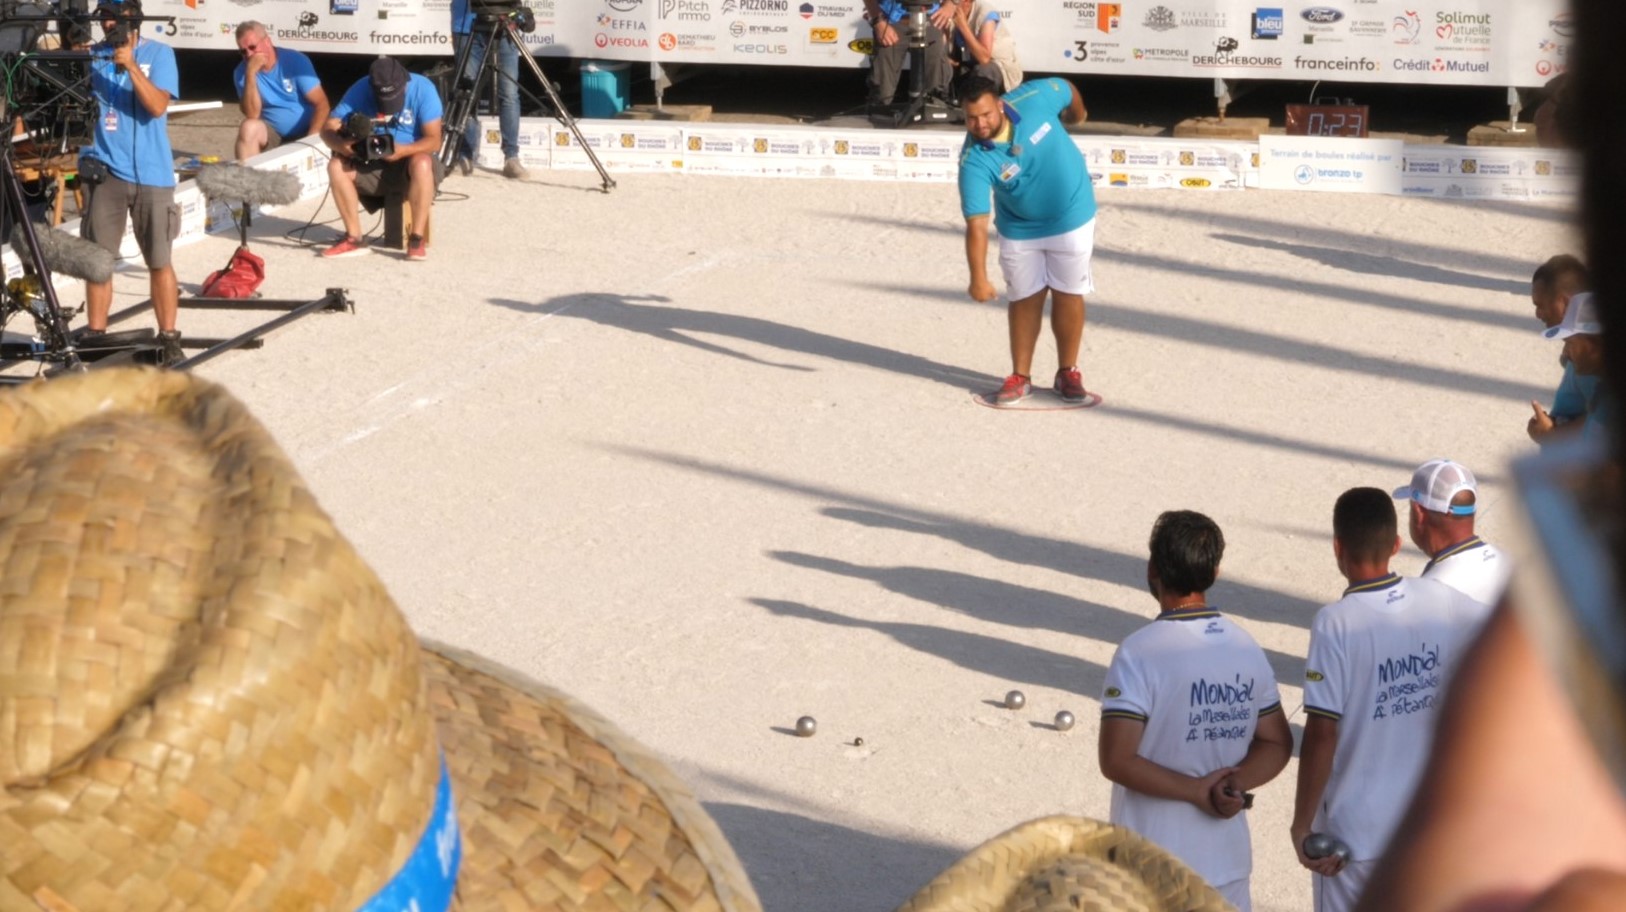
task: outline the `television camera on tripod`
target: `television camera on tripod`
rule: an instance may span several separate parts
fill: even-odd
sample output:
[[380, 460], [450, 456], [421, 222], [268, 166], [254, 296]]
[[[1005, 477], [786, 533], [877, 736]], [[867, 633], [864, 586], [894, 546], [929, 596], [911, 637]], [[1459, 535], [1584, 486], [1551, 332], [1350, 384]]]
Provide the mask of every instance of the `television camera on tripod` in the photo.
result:
[[[454, 65], [452, 90], [446, 105], [441, 161], [449, 173], [452, 168], [469, 119], [473, 115], [480, 88], [485, 82], [488, 72], [497, 78], [509, 78], [508, 74], [490, 66], [500, 40], [511, 42], [542, 88], [546, 101], [524, 92], [532, 102], [548, 108], [555, 119], [570, 131], [599, 174], [604, 192], [610, 191], [615, 185], [558, 95], [553, 83], [548, 79], [526, 46], [521, 34], [534, 32], [536, 25], [534, 13], [519, 0], [470, 0], [470, 7], [475, 16], [474, 32], [485, 32], [483, 43], [472, 41], [464, 42]], [[481, 44], [483, 52], [475, 67], [470, 69], [470, 52], [476, 44]]]
[[77, 344], [67, 327], [73, 314], [63, 311], [51, 275], [60, 273], [91, 282], [108, 282], [113, 272], [114, 256], [95, 244], [60, 231], [36, 226], [29, 215], [29, 200], [17, 168], [22, 155], [37, 156], [41, 161], [74, 156], [89, 139], [99, 110], [91, 89], [91, 62], [111, 57], [110, 47], [129, 41], [129, 29], [144, 21], [172, 21], [172, 17], [126, 17], [112, 22], [103, 44], [92, 44], [91, 24], [95, 17], [87, 0], [64, 0], [49, 3], [0, 0], [0, 67], [6, 82], [0, 115], [11, 128], [10, 142], [0, 143], [0, 228], [22, 263], [23, 275], [8, 280], [0, 294], [0, 331], [15, 317], [27, 313], [36, 330], [26, 342], [0, 338], [0, 363], [29, 360], [59, 369], [80, 370], [87, 362], [109, 358], [158, 364], [161, 350], [148, 332], [103, 334], [92, 347]]
[[[946, 36], [931, 19], [939, 0], [890, 0], [905, 13], [896, 25], [887, 21], [885, 5], [879, 5], [880, 13], [872, 20], [876, 33], [872, 67], [877, 68], [876, 82], [895, 83], [896, 68], [902, 63], [884, 61], [880, 33], [882, 25], [895, 29], [903, 40], [909, 66], [908, 100], [895, 109], [871, 113], [872, 120], [879, 126], [899, 128], [919, 123], [962, 123], [964, 115], [942, 95], [947, 88]], [[877, 87], [882, 92], [891, 92], [891, 84]], [[883, 77], [878, 73], [884, 66], [892, 69]], [[930, 80], [943, 85], [928, 84], [928, 77], [935, 72], [937, 77]]]

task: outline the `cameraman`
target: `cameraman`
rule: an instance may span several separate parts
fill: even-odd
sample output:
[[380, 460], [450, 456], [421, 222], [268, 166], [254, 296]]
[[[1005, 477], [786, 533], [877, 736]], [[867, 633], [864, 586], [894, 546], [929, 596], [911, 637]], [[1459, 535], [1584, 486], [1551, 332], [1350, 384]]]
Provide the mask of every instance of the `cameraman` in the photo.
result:
[[[174, 201], [175, 176], [167, 126], [167, 110], [171, 99], [178, 96], [178, 76], [174, 52], [169, 46], [140, 36], [141, 0], [102, 0], [95, 12], [107, 39], [92, 48], [91, 89], [99, 107], [92, 144], [82, 150], [78, 173], [89, 194], [80, 229], [83, 237], [117, 254], [122, 241], [127, 214], [149, 274], [150, 293], [157, 321], [164, 363], [171, 364], [184, 358], [177, 329], [178, 287], [171, 261], [171, 243], [179, 232], [180, 212]], [[105, 330], [112, 299], [112, 282], [86, 283], [88, 329], [79, 344], [83, 345]]]
[[[529, 175], [520, 159], [518, 138], [520, 115], [518, 80], [519, 49], [499, 33], [494, 55], [496, 70], [494, 75], [498, 91], [498, 118], [504, 162], [502, 173], [505, 178], [524, 179]], [[472, 42], [463, 72], [458, 79], [474, 79], [491, 35], [491, 25], [479, 20], [471, 7], [471, 0], [453, 0], [451, 8], [454, 55], [462, 53], [463, 46]], [[454, 164], [465, 175], [472, 173], [474, 156], [479, 136], [479, 118], [471, 116], [467, 122]]]
[[267, 28], [261, 23], [250, 20], [239, 24], [235, 31], [237, 45], [244, 59], [234, 70], [234, 81], [244, 119], [239, 129], [234, 152], [239, 162], [279, 145], [286, 139], [315, 135], [329, 116], [330, 104], [309, 57], [298, 50], [274, 47]]
[[[873, 109], [892, 104], [903, 65], [909, 51], [908, 8], [927, 5], [919, 0], [864, 0], [864, 17], [873, 29], [874, 42], [869, 81], [868, 105]], [[946, 96], [951, 76], [944, 31], [952, 25], [952, 10], [934, 1], [926, 11], [929, 18], [925, 28], [925, 67], [923, 89], [927, 95]]]
[[[334, 153], [328, 164], [330, 186], [347, 235], [321, 253], [325, 257], [341, 257], [366, 252], [367, 244], [361, 235], [357, 209], [361, 196], [376, 197], [405, 190], [412, 209], [407, 258], [420, 261], [428, 256], [424, 237], [432, 202], [445, 171], [438, 155], [442, 140], [442, 103], [432, 82], [419, 74], [409, 74], [396, 59], [381, 56], [371, 66], [369, 76], [352, 84], [333, 111], [320, 135]], [[393, 141], [393, 150], [379, 159], [366, 158], [367, 149], [386, 136]]]

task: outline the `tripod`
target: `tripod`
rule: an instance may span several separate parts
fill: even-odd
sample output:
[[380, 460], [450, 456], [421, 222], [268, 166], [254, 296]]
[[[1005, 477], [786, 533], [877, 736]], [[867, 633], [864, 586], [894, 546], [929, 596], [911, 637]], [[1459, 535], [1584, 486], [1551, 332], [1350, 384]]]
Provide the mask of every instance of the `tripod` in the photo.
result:
[[[441, 156], [443, 165], [449, 172], [457, 155], [469, 119], [473, 114], [478, 93], [500, 40], [510, 41], [517, 48], [519, 58], [526, 64], [541, 85], [554, 118], [569, 130], [600, 176], [604, 193], [615, 187], [615, 182], [609, 175], [558, 96], [553, 86], [525, 45], [519, 33], [534, 30], [534, 15], [528, 8], [519, 7], [499, 12], [484, 12], [477, 15], [475, 27], [486, 31], [482, 57], [471, 77], [465, 78], [469, 56], [475, 42], [473, 31], [456, 58], [454, 87], [445, 118], [446, 131]], [[511, 78], [505, 73], [499, 73], [501, 78]], [[534, 101], [541, 101], [526, 93]]]
[[69, 370], [84, 370], [83, 365], [68, 333], [68, 319], [64, 316], [34, 223], [29, 217], [23, 185], [16, 169], [13, 143], [6, 141], [0, 156], [0, 182], [3, 186], [4, 223], [16, 225], [14, 236], [23, 239], [22, 249], [14, 250], [24, 262], [26, 275], [7, 283], [0, 301], [0, 328], [17, 313], [28, 312], [34, 320], [36, 331], [34, 343], [0, 343], [0, 359], [9, 360], [19, 355], [35, 360], [59, 362]]
[[893, 117], [891, 126], [903, 127], [924, 121], [934, 123], [963, 123], [963, 113], [935, 97], [929, 97], [925, 85], [927, 64], [926, 57], [928, 44], [927, 29], [936, 27], [929, 21], [928, 12], [930, 0], [905, 0], [908, 23], [909, 72], [910, 76], [909, 100]]

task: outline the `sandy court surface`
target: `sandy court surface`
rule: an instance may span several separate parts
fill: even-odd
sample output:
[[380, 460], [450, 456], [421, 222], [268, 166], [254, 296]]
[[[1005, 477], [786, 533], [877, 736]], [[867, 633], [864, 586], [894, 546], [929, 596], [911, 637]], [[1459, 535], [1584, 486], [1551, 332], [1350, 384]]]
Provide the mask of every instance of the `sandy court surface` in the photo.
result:
[[[974, 844], [1025, 819], [1060, 812], [1106, 817], [1108, 788], [1095, 769], [1098, 693], [1115, 644], [1156, 612], [1144, 589], [1145, 536], [1160, 510], [1198, 508], [1221, 523], [1229, 548], [1213, 603], [1239, 618], [1268, 650], [1297, 730], [1309, 619], [1343, 587], [1330, 555], [1330, 506], [1349, 485], [1402, 485], [1417, 462], [1445, 454], [1477, 469], [1485, 487], [1482, 533], [1493, 540], [1516, 519], [1506, 463], [1526, 448], [1529, 399], [1550, 397], [1559, 347], [1539, 339], [1527, 297], [1527, 277], [1540, 258], [1575, 246], [1561, 208], [1307, 194], [1104, 191], [1083, 371], [1106, 405], [1090, 411], [1009, 413], [978, 407], [969, 397], [1008, 372], [1003, 307], [969, 302], [953, 187], [619, 175], [620, 188], [603, 196], [592, 173], [551, 173], [526, 183], [451, 178], [435, 211], [430, 261], [410, 264], [393, 251], [329, 263], [279, 236], [317, 211], [308, 203], [257, 224], [253, 248], [268, 259], [267, 296], [312, 297], [331, 285], [350, 288], [356, 314], [311, 317], [273, 336], [264, 351], [232, 353], [199, 370], [240, 395], [279, 440], [423, 634], [475, 650], [575, 694], [668, 758], [718, 818], [771, 910], [889, 910]], [[1295, 767], [1289, 766], [1252, 811], [1257, 909], [1306, 909], [1310, 887], [1286, 840]], [[223, 264], [236, 240], [227, 234], [177, 252], [183, 284]], [[227, 318], [183, 313], [183, 330], [214, 334]], [[115, 280], [121, 301], [146, 297], [139, 271]], [[1029, 697], [1023, 713], [992, 704], [1014, 686]], [[817, 738], [787, 734], [801, 714], [818, 717]], [[1034, 369], [1045, 380], [1056, 367], [1047, 337]], [[1047, 724], [1063, 708], [1080, 720], [1066, 735]], [[1414, 574], [1424, 560], [1408, 544], [1398, 569]]]

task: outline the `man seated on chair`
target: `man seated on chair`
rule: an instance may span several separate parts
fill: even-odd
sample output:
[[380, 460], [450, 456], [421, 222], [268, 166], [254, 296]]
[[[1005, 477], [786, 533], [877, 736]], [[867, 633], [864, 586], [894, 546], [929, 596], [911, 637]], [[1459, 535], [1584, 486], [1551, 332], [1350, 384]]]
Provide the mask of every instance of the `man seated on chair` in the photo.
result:
[[[411, 208], [407, 258], [420, 261], [428, 256], [425, 239], [431, 205], [445, 171], [438, 155], [442, 142], [442, 103], [433, 83], [419, 74], [409, 74], [395, 58], [381, 57], [372, 64], [369, 75], [351, 86], [328, 118], [320, 136], [334, 153], [328, 164], [329, 184], [345, 228], [345, 236], [324, 251], [323, 257], [338, 257], [367, 252], [367, 242], [362, 238], [358, 208], [362, 197], [376, 198], [403, 192]], [[362, 153], [369, 143], [369, 135], [357, 135], [360, 119], [367, 119], [370, 132], [393, 138], [394, 152], [376, 160], [363, 160]]]
[[281, 144], [284, 140], [318, 134], [328, 117], [330, 104], [310, 59], [299, 50], [275, 48], [266, 26], [253, 20], [240, 23], [235, 31], [237, 45], [244, 58], [234, 70], [235, 85], [244, 119], [239, 128], [235, 148], [237, 160], [241, 162]]

